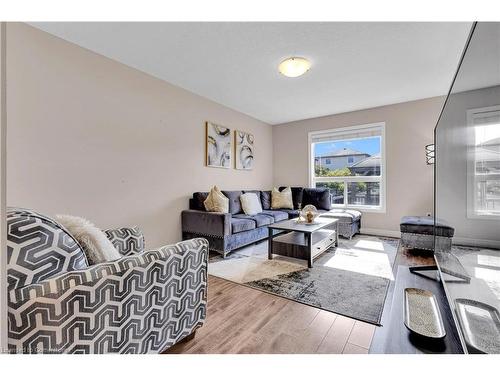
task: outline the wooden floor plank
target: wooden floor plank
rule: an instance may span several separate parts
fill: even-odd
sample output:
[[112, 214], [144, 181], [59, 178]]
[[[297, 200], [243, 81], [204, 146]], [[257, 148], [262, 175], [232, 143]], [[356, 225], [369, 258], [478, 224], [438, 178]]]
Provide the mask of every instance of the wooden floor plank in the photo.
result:
[[356, 321], [350, 335], [348, 339], [348, 343], [356, 345], [366, 349], [369, 349], [375, 330], [376, 326], [364, 322]]
[[[326, 311], [218, 278], [209, 275], [207, 320], [198, 330], [195, 337], [190, 341], [178, 344], [166, 352], [170, 354], [185, 353], [199, 354], [206, 353], [267, 353], [271, 354], [278, 353], [286, 354], [301, 353], [341, 353], [345, 348], [349, 351], [364, 349], [371, 339], [369, 325]], [[349, 338], [352, 341], [348, 347]]]
[[348, 339], [356, 321], [353, 319], [342, 316], [338, 316], [333, 323], [330, 329], [322, 342], [319, 347], [317, 351], [318, 353], [331, 354], [338, 354], [342, 353], [344, 348], [347, 343]]
[[352, 344], [348, 342], [345, 347], [342, 353], [345, 354], [368, 354], [368, 349]]

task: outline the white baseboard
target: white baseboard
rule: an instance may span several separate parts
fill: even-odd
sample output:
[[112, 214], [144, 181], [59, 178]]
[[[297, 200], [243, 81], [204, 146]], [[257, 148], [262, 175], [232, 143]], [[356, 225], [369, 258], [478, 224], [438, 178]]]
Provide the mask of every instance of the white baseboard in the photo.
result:
[[361, 230], [361, 234], [373, 235], [380, 236], [391, 237], [400, 238], [401, 236], [400, 232], [398, 231], [386, 230], [382, 229], [368, 228], [363, 228], [362, 226]]
[[468, 238], [462, 237], [453, 237], [452, 243], [456, 245], [470, 246], [474, 247], [475, 246], [480, 247], [493, 248], [500, 249], [500, 241], [495, 240], [475, 239]]

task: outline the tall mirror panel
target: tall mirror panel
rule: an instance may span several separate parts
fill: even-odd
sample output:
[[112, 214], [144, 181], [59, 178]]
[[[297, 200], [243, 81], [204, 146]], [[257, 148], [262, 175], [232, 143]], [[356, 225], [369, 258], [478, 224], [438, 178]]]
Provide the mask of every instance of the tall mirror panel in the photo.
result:
[[[477, 23], [473, 28], [454, 82], [435, 130], [435, 233], [436, 259], [440, 268], [447, 296], [460, 333], [462, 344], [468, 352], [500, 353], [499, 317], [500, 303], [500, 23]], [[451, 247], [442, 241], [439, 231], [443, 223], [454, 230]]]

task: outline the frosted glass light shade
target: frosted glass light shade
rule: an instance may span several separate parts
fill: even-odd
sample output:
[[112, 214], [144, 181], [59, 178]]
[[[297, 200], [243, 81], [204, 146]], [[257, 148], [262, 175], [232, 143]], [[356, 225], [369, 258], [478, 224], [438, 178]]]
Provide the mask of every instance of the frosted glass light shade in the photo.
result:
[[302, 75], [310, 69], [311, 65], [310, 61], [304, 58], [300, 57], [292, 57], [285, 60], [280, 63], [278, 68], [280, 73], [288, 77], [294, 78]]

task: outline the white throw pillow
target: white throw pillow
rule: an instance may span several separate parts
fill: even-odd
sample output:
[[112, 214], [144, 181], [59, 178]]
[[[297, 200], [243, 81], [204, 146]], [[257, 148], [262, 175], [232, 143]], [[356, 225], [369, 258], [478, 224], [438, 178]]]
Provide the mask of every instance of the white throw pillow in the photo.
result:
[[240, 200], [242, 208], [245, 214], [250, 215], [255, 215], [262, 212], [262, 208], [261, 204], [260, 199], [255, 193], [245, 193], [240, 196]]
[[229, 200], [220, 190], [216, 185], [210, 191], [204, 203], [205, 208], [208, 212], [212, 212], [229, 213]]
[[293, 204], [291, 188], [289, 187], [285, 188], [281, 193], [276, 187], [272, 189], [271, 198], [271, 208], [274, 209], [293, 209]]
[[122, 257], [121, 255], [108, 238], [105, 233], [98, 228], [92, 223], [84, 218], [67, 215], [56, 215], [56, 221], [64, 227], [79, 243], [82, 247], [86, 255], [90, 265], [116, 260]]

